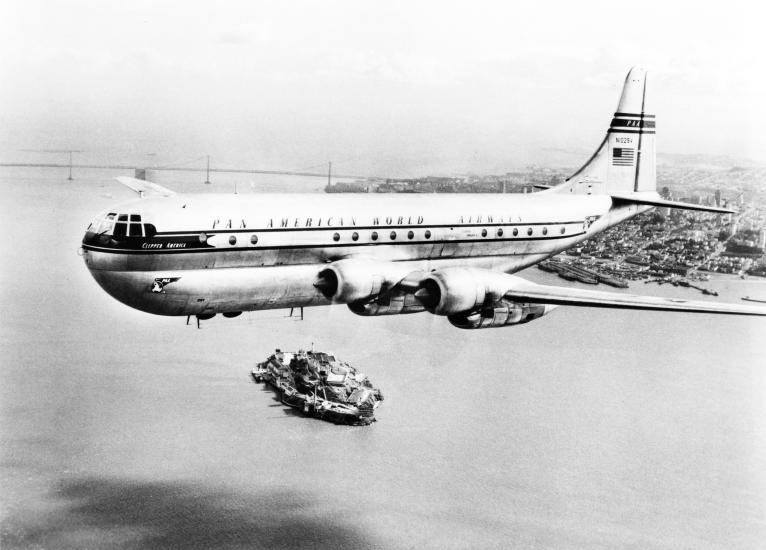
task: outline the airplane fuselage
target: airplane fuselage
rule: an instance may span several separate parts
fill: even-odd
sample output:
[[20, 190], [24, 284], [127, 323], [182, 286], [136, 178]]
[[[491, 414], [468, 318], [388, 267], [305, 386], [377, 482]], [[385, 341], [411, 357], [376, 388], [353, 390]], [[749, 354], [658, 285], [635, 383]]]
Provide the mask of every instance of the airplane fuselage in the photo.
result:
[[96, 280], [112, 296], [134, 308], [161, 315], [203, 315], [265, 309], [326, 305], [331, 302], [314, 286], [318, 274], [326, 264], [348, 257], [369, 258], [425, 271], [451, 266], [471, 266], [513, 273], [571, 247], [598, 232], [649, 208], [635, 205], [615, 207], [609, 195], [528, 194], [427, 194], [418, 195], [370, 194], [192, 195], [138, 199], [108, 210], [91, 224], [82, 244], [86, 264]]

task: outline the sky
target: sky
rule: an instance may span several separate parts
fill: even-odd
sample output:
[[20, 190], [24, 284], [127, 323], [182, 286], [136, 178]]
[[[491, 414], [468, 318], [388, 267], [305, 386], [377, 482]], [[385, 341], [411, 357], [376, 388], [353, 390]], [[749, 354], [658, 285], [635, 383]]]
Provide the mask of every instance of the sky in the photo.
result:
[[28, 149], [78, 149], [80, 161], [184, 164], [211, 154], [213, 165], [271, 169], [315, 169], [332, 160], [337, 171], [369, 175], [398, 176], [458, 173], [500, 173], [535, 163], [560, 163], [567, 159], [585, 160], [601, 139], [615, 107], [626, 71], [635, 64], [649, 68], [650, 98], [658, 119], [658, 151], [664, 153], [724, 155], [766, 163], [766, 124], [763, 15], [756, 2], [497, 2], [329, 1], [165, 2], [134, 0], [128, 2], [4, 0], [0, 8], [0, 162], [58, 160], [56, 155], [24, 152]]

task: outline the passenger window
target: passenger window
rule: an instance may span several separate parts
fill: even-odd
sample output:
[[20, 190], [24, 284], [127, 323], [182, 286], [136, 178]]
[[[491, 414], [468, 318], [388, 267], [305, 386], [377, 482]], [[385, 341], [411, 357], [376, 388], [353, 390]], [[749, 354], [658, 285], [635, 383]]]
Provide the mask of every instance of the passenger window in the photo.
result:
[[414, 232], [412, 231], [408, 231], [407, 237], [409, 238], [407, 239], [413, 239], [414, 237]]
[[390, 239], [393, 240], [397, 239], [396, 238], [396, 233], [395, 231], [391, 231], [390, 235]]
[[375, 241], [378, 239], [378, 233], [375, 231], [374, 230], [371, 234], [371, 238], [374, 242]]
[[337, 232], [333, 234], [333, 240], [337, 242], [338, 241], [340, 240], [340, 236]]
[[518, 235], [518, 228], [513, 228], [513, 229], [512, 233], [514, 237]]
[[426, 230], [424, 235], [426, 239], [430, 239], [431, 238], [431, 234], [430, 230]]
[[533, 234], [533, 229], [530, 227], [529, 229], [528, 227], [527, 234], [530, 236], [534, 235]]
[[486, 237], [487, 235], [487, 231], [486, 229], [482, 229], [481, 234], [482, 237]]
[[563, 225], [560, 229], [560, 234], [562, 234], [562, 236], [565, 232], [565, 228]]
[[498, 228], [497, 231], [497, 235], [498, 237], [502, 237], [503, 235], [503, 230], [502, 228]]
[[548, 231], [547, 227], [544, 227], [542, 231], [543, 236], [544, 235], [547, 235]]
[[353, 232], [352, 235], [352, 239], [353, 241], [357, 241], [359, 237], [359, 236], [357, 232]]

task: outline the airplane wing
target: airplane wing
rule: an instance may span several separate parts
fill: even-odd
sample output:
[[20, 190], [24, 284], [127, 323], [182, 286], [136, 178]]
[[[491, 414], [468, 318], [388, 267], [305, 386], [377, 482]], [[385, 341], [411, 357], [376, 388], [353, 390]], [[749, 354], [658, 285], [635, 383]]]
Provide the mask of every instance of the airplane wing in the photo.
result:
[[535, 284], [519, 278], [514, 284], [511, 289], [506, 291], [505, 297], [517, 301], [525, 301], [548, 304], [593, 307], [667, 311], [751, 315], [757, 315], [766, 316], [766, 307], [760, 307], [726, 303], [718, 303], [710, 301], [699, 301], [629, 294]]
[[327, 265], [319, 274], [314, 286], [334, 302], [352, 304], [376, 302], [381, 295], [392, 289], [412, 295], [431, 312], [442, 314], [469, 313], [480, 309], [489, 302], [504, 298], [515, 303], [523, 303], [645, 310], [766, 316], [766, 307], [640, 295], [537, 284], [515, 275], [480, 268], [450, 267], [429, 271], [411, 270], [407, 265], [361, 258], [346, 258]]
[[117, 177], [116, 180], [136, 192], [142, 197], [145, 195], [156, 195], [168, 197], [176, 195], [177, 194], [173, 191], [155, 183], [130, 177]]

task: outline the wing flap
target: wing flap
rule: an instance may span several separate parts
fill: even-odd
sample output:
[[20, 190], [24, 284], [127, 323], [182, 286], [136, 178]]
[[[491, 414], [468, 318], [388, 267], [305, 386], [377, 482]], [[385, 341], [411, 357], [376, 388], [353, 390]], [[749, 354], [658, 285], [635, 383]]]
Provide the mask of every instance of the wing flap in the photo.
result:
[[155, 183], [130, 177], [117, 177], [116, 180], [123, 185], [124, 185], [141, 195], [158, 195], [167, 197], [176, 195], [176, 192]]
[[526, 281], [520, 282], [506, 292], [505, 296], [516, 301], [525, 301], [548, 304], [593, 307], [645, 310], [687, 312], [766, 316], [766, 307], [760, 307], [726, 303], [719, 303], [708, 301], [700, 301], [599, 291], [575, 288], [540, 285]]

